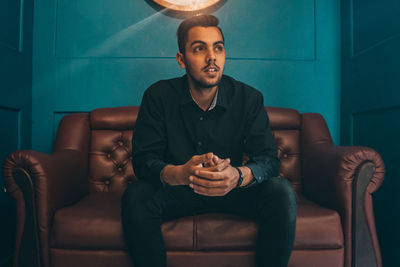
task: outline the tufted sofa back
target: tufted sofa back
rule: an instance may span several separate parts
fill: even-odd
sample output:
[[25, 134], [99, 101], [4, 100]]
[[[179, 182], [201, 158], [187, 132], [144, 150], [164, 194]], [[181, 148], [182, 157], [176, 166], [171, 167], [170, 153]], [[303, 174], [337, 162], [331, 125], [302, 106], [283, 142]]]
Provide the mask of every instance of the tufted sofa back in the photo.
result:
[[[82, 115], [87, 117], [81, 120], [89, 125], [80, 128], [88, 128], [89, 134], [87, 138], [89, 159], [89, 191], [116, 192], [123, 192], [127, 185], [136, 179], [132, 166], [132, 137], [139, 109], [139, 107], [119, 107], [115, 108], [102, 108], [94, 110], [88, 115]], [[278, 154], [281, 161], [280, 176], [284, 177], [290, 180], [296, 191], [301, 190], [300, 138], [301, 115], [296, 110], [284, 108], [266, 107], [270, 119], [271, 127], [279, 149]], [[57, 143], [64, 142], [61, 140], [57, 140], [55, 146], [61, 146]], [[61, 125], [59, 131], [62, 131], [63, 126]], [[58, 139], [64, 139], [61, 135]]]
[[116, 108], [104, 108], [93, 110], [90, 114], [90, 125], [91, 139], [89, 149], [89, 179], [90, 191], [99, 191], [108, 192], [123, 191], [129, 183], [136, 179], [132, 166], [132, 137], [139, 109], [139, 107], [120, 107]]
[[278, 156], [281, 161], [281, 167], [280, 165], [279, 175], [288, 179], [291, 183], [296, 191], [300, 192], [301, 188], [301, 162], [300, 158], [301, 128], [301, 116], [297, 110], [285, 108], [269, 107], [265, 107], [269, 117], [272, 131], [278, 147]]

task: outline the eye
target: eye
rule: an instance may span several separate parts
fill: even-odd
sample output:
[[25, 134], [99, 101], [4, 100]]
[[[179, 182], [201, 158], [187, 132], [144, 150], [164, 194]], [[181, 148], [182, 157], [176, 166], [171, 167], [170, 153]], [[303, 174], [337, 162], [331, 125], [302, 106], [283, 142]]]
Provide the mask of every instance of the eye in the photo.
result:
[[195, 52], [200, 52], [204, 50], [204, 47], [200, 45], [193, 48], [194, 53]]
[[224, 50], [224, 46], [221, 44], [217, 44], [219, 45], [216, 45], [214, 49], [215, 49], [216, 52], [223, 52]]

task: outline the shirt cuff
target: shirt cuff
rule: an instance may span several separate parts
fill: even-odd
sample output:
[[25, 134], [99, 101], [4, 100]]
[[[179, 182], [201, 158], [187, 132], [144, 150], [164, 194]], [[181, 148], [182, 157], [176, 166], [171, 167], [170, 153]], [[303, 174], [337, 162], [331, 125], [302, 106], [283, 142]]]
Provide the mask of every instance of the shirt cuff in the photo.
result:
[[250, 163], [243, 165], [249, 168], [250, 168], [254, 178], [254, 181], [249, 184], [243, 188], [249, 187], [262, 182], [264, 181], [264, 172], [260, 166], [256, 163]]

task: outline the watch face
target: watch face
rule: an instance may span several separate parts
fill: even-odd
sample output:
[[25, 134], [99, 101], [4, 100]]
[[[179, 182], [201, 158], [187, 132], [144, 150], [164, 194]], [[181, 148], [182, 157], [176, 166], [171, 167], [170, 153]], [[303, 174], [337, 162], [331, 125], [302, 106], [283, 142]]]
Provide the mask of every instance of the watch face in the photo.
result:
[[156, 3], [160, 5], [173, 10], [182, 11], [194, 11], [202, 9], [207, 8], [221, 1], [222, 0], [152, 0]]

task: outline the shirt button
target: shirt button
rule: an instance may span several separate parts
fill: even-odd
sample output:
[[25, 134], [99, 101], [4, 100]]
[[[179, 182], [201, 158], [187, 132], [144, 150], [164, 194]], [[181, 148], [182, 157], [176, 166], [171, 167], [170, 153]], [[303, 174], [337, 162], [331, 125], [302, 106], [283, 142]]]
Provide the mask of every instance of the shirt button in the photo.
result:
[[202, 144], [202, 142], [200, 140], [198, 143], [198, 146], [201, 146]]
[[202, 121], [203, 119], [203, 117], [200, 117], [199, 120]]

